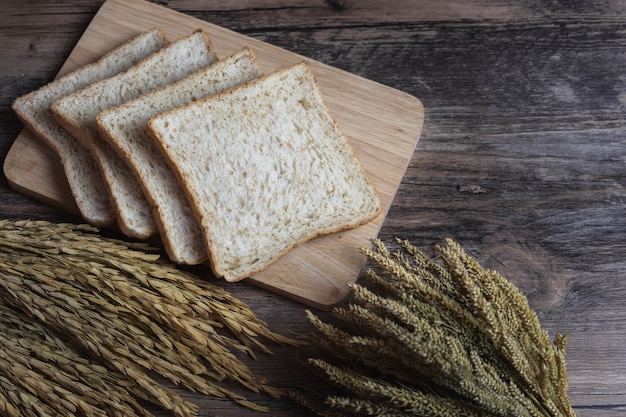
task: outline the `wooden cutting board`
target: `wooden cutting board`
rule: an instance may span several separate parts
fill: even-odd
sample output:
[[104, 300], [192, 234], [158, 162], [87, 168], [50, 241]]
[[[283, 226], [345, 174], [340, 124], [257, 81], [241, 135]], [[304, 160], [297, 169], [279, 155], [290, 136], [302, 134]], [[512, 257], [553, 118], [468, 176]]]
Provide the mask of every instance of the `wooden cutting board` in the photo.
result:
[[[376, 187], [382, 203], [382, 213], [374, 221], [355, 229], [314, 239], [287, 254], [262, 273], [248, 279], [252, 283], [318, 308], [326, 309], [345, 298], [349, 291], [346, 284], [357, 280], [365, 263], [361, 248], [370, 244], [370, 240], [377, 235], [418, 142], [424, 119], [424, 108], [418, 99], [405, 93], [212, 24], [143, 0], [108, 0], [96, 15], [61, 69], [59, 75], [95, 60], [108, 51], [138, 34], [156, 26], [161, 27], [170, 40], [187, 35], [199, 27], [207, 32], [220, 57], [228, 56], [246, 45], [252, 47], [263, 70], [269, 72], [303, 60], [310, 61], [329, 110], [347, 137]], [[17, 138], [5, 159], [4, 171], [10, 185], [16, 190], [50, 204], [74, 213], [78, 213], [58, 157], [25, 128]]]

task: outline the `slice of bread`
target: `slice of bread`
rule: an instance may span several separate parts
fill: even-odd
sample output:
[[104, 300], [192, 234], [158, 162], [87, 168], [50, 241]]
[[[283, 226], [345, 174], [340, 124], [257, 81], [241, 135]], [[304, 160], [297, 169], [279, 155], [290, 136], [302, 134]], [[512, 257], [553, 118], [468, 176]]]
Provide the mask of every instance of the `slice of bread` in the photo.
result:
[[237, 281], [262, 270], [288, 251], [315, 236], [357, 226], [374, 218], [380, 211], [379, 200], [371, 183], [349, 144], [327, 109], [309, 65], [303, 62], [249, 82], [227, 91], [153, 117], [148, 124], [148, 131], [167, 156], [200, 220], [214, 273], [230, 281]]
[[121, 231], [131, 237], [143, 239], [154, 235], [158, 231], [151, 207], [131, 169], [98, 134], [96, 118], [101, 111], [123, 103], [162, 86], [179, 80], [198, 70], [211, 64], [218, 59], [209, 39], [203, 31], [198, 30], [191, 35], [176, 41], [146, 58], [126, 71], [98, 82], [56, 101], [51, 108], [58, 122], [92, 152], [102, 172]]
[[37, 90], [16, 99], [13, 104], [13, 109], [22, 122], [59, 155], [73, 196], [81, 215], [86, 222], [99, 227], [112, 226], [115, 222], [115, 213], [106, 194], [101, 191], [105, 188], [104, 181], [95, 161], [89, 151], [82, 143], [78, 142], [56, 122], [51, 109], [52, 104], [59, 98], [71, 94], [88, 85], [126, 70], [141, 60], [165, 46], [167, 42], [163, 33], [157, 28], [139, 35], [111, 51], [95, 62], [79, 68], [49, 83]]
[[204, 243], [200, 226], [193, 213], [175, 175], [163, 157], [160, 150], [146, 132], [147, 123], [151, 117], [165, 111], [188, 104], [197, 99], [215, 94], [241, 83], [259, 77], [261, 73], [255, 56], [251, 48], [247, 47], [180, 81], [166, 86], [123, 104], [100, 113], [97, 119], [99, 131], [102, 137], [113, 146], [133, 170], [139, 180], [148, 199], [155, 206], [154, 214], [165, 249], [170, 259], [177, 263], [186, 264], [198, 264], [207, 260], [207, 249]]

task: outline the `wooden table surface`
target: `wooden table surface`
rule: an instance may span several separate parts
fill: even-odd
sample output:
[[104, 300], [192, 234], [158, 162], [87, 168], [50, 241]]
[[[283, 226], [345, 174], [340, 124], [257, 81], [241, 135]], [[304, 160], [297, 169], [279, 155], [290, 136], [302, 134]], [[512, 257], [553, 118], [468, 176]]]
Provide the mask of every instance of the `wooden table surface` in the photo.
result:
[[[626, 119], [626, 2], [618, 0], [595, 2], [572, 1], [502, 0], [398, 0], [385, 2], [369, 0], [244, 0], [227, 2], [212, 0], [164, 0], [157, 3], [348, 71], [419, 97], [427, 110], [423, 134], [379, 236], [388, 243], [397, 235], [425, 249], [451, 235], [485, 265], [496, 269], [523, 289], [549, 333], [561, 332], [570, 334], [567, 356], [571, 402], [579, 416], [618, 416], [626, 412]], [[52, 80], [103, 1], [54, 0], [34, 1], [4, 0], [0, 6], [0, 151], [3, 158], [23, 126], [9, 108], [13, 99]], [[310, 331], [302, 305], [245, 283], [220, 284], [247, 303], [276, 330], [285, 333]], [[309, 351], [274, 346], [275, 355], [249, 362], [254, 371], [280, 386], [306, 385], [310, 377], [300, 369], [299, 356]], [[4, 178], [0, 184], [0, 218], [27, 218], [77, 222], [81, 220], [12, 191]], [[201, 416], [233, 416], [258, 415], [223, 401], [185, 393], [201, 407]], [[276, 416], [309, 415], [287, 401], [259, 398]]]

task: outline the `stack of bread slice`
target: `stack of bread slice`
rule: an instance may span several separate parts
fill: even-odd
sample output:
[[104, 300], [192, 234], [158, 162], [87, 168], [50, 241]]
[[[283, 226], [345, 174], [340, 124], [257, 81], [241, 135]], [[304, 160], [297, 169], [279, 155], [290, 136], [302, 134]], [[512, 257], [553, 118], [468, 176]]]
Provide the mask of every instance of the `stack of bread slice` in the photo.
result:
[[208, 260], [215, 274], [233, 282], [260, 272], [291, 249], [316, 236], [358, 226], [375, 218], [380, 212], [379, 199], [359, 160], [327, 109], [310, 66], [303, 62], [263, 75], [252, 49], [247, 47], [219, 60], [208, 36], [201, 29], [169, 44], [157, 28], [125, 43], [98, 60], [16, 100], [13, 107], [20, 119], [60, 155], [72, 193], [85, 220], [99, 227], [116, 224], [128, 237], [147, 238], [158, 233], [171, 260], [183, 264], [200, 264]]
[[101, 173], [88, 149], [57, 124], [52, 111], [52, 104], [57, 100], [91, 84], [124, 71], [168, 44], [162, 31], [154, 29], [140, 35], [111, 51], [96, 62], [80, 68], [14, 101], [13, 108], [20, 119], [43, 141], [59, 155], [74, 198], [83, 217], [90, 223], [100, 227], [111, 226], [116, 220], [107, 192], [100, 192], [106, 189]]

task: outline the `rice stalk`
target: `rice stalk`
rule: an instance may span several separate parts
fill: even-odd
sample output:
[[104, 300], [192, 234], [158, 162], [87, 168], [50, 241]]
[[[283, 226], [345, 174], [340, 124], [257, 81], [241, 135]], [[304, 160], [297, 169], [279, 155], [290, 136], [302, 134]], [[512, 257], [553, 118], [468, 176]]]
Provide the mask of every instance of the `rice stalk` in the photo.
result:
[[297, 345], [301, 342], [276, 334], [244, 303], [224, 290], [159, 259], [155, 249], [143, 243], [130, 243], [102, 236], [91, 226], [32, 221], [0, 221], [0, 372], [2, 388], [0, 411], [4, 415], [30, 415], [34, 410], [41, 415], [150, 415], [138, 403], [137, 398], [158, 404], [179, 416], [194, 416], [198, 408], [153, 379], [150, 374], [155, 372], [175, 383], [194, 391], [231, 400], [254, 410], [267, 411], [266, 407], [251, 402], [228, 387], [235, 384], [246, 390], [277, 396], [281, 392], [257, 378], [234, 352], [241, 351], [255, 358], [257, 351], [272, 353], [261, 340]]

